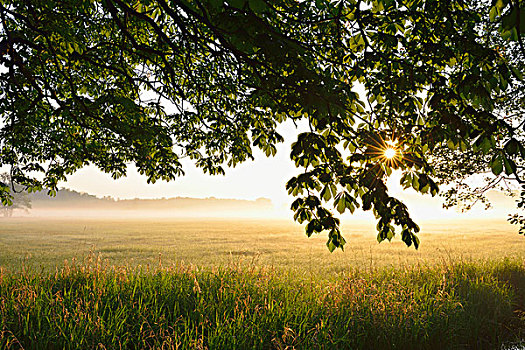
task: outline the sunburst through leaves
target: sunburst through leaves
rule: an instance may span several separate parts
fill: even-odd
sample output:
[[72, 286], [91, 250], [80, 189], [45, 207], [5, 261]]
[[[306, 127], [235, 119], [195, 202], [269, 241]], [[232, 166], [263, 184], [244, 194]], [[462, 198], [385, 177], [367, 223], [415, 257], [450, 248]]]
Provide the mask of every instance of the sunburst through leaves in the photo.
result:
[[394, 138], [390, 139], [385, 139], [379, 135], [376, 135], [369, 144], [368, 152], [372, 157], [388, 166], [388, 167], [397, 168], [401, 163], [403, 159], [402, 145], [400, 144], [398, 140]]
[[385, 140], [381, 146], [380, 153], [380, 159], [387, 164], [392, 167], [397, 168], [403, 157], [401, 150], [398, 144], [397, 140]]

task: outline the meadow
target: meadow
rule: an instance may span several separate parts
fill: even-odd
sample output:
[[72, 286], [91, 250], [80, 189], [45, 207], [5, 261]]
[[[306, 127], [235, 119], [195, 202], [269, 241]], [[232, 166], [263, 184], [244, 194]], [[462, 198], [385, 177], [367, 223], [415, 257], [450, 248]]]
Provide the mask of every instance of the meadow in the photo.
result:
[[181, 219], [11, 218], [0, 221], [0, 348], [155, 348], [214, 349], [247, 348], [312, 349], [521, 349], [525, 338], [525, 243], [514, 227], [502, 221], [488, 220], [422, 223], [421, 249], [406, 248], [399, 239], [377, 244], [372, 225], [361, 222], [343, 222], [343, 232], [348, 241], [345, 251], [327, 252], [324, 236], [305, 238], [302, 227], [289, 221], [210, 219]]
[[278, 268], [298, 274], [320, 278], [328, 278], [354, 269], [367, 270], [382, 267], [398, 267], [433, 264], [437, 262], [456, 262], [460, 260], [497, 259], [506, 257], [525, 258], [525, 238], [517, 233], [517, 228], [503, 220], [458, 220], [421, 222], [421, 249], [408, 248], [399, 238], [378, 244], [375, 238], [374, 224], [361, 221], [342, 222], [342, 232], [347, 241], [344, 252], [337, 250], [330, 254], [325, 246], [326, 236], [322, 234], [307, 238], [302, 227], [291, 220], [221, 219], [194, 218], [190, 219], [145, 218], [69, 218], [12, 218], [0, 220], [0, 266], [12, 271], [19, 271], [24, 267], [39, 270], [53, 271], [63, 266], [65, 260], [81, 260], [90, 253], [99, 254], [111, 264], [136, 266], [157, 265], [160, 258], [165, 266], [181, 263], [198, 266], [222, 266], [232, 264], [245, 264]]

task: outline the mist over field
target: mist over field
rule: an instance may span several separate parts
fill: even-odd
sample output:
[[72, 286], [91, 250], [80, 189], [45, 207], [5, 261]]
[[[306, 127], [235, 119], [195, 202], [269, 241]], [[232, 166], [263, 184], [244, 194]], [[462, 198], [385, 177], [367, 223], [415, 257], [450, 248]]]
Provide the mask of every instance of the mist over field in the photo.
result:
[[418, 236], [422, 245], [417, 250], [402, 243], [399, 233], [389, 242], [377, 243], [376, 220], [370, 212], [357, 211], [354, 215], [342, 215], [341, 231], [347, 242], [344, 251], [329, 252], [326, 246], [326, 233], [315, 234], [309, 238], [305, 235], [305, 226], [294, 221], [290, 209], [286, 207], [279, 208], [268, 198], [252, 200], [205, 198], [116, 199], [108, 196], [102, 198], [68, 189], [61, 189], [52, 198], [44, 192], [29, 194], [31, 208], [13, 210], [11, 217], [0, 217], [0, 266], [18, 269], [23, 258], [33, 266], [54, 267], [61, 266], [65, 260], [80, 259], [93, 253], [98, 254], [110, 264], [123, 264], [132, 261], [135, 265], [155, 263], [160, 253], [165, 264], [177, 264], [183, 261], [198, 266], [213, 266], [249, 260], [259, 266], [276, 266], [308, 271], [315, 274], [367, 267], [426, 264], [447, 260], [522, 257], [525, 253], [522, 236], [518, 234], [519, 227], [506, 222], [507, 214], [513, 213], [514, 199], [496, 191], [488, 193], [494, 208], [486, 210], [479, 205], [469, 212], [443, 209], [440, 201], [435, 199], [421, 200], [421, 196], [408, 192], [404, 198], [421, 229]]
[[[53, 196], [49, 196], [45, 191], [29, 194], [31, 208], [13, 209], [9, 216], [18, 217], [91, 218], [230, 218], [280, 219], [293, 221], [293, 213], [290, 209], [290, 203], [293, 198], [289, 197], [289, 202], [276, 202], [269, 198], [262, 197], [254, 199], [241, 199], [208, 197], [204, 198], [179, 197], [161, 198], [129, 198], [123, 199], [106, 196], [101, 197], [92, 195], [88, 193], [62, 188]], [[471, 210], [465, 211], [458, 207], [447, 209], [443, 209], [443, 202], [440, 198], [422, 195], [410, 190], [401, 190], [394, 186], [394, 195], [402, 199], [409, 209], [412, 216], [418, 222], [452, 220], [451, 224], [479, 219], [505, 220], [511, 214], [518, 212], [514, 198], [503, 192], [492, 190], [487, 193], [487, 197], [492, 206], [488, 209], [481, 203], [476, 204]], [[364, 212], [358, 208], [354, 214], [346, 213], [340, 217], [344, 221], [374, 223], [376, 220], [371, 212]]]
[[60, 189], [55, 196], [48, 196], [44, 191], [28, 195], [31, 202], [31, 209], [15, 209], [11, 216], [30, 217], [50, 217], [59, 218], [63, 217], [74, 218], [90, 217], [113, 218], [186, 218], [209, 217], [252, 217], [276, 217], [278, 214], [270, 199], [260, 198], [253, 200], [227, 199], [220, 199], [212, 197], [204, 198], [193, 198], [183, 197], [148, 199], [139, 198], [131, 199], [118, 199], [108, 196], [100, 198], [89, 194], [66, 189]]

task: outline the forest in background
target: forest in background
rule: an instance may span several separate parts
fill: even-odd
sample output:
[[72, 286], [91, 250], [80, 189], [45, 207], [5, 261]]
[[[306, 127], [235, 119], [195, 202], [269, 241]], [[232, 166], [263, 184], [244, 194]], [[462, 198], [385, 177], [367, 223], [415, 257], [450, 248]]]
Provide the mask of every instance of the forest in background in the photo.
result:
[[55, 196], [50, 196], [44, 191], [29, 194], [21, 193], [15, 195], [14, 205], [10, 207], [2, 207], [4, 216], [8, 216], [31, 213], [32, 211], [53, 210], [67, 211], [84, 210], [134, 211], [172, 211], [186, 215], [191, 212], [198, 212], [204, 215], [234, 213], [240, 214], [252, 212], [258, 212], [263, 213], [272, 211], [274, 207], [270, 199], [264, 198], [259, 198], [255, 200], [229, 199], [224, 199], [212, 197], [204, 198], [175, 197], [171, 198], [147, 199], [120, 199], [107, 196], [100, 198], [90, 194], [63, 188], [58, 190]]

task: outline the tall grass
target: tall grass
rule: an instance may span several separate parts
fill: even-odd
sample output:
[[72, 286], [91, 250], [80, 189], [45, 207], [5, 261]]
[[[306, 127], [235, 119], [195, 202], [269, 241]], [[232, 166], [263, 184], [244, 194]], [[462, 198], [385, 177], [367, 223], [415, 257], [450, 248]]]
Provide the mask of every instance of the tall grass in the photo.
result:
[[20, 273], [0, 272], [0, 348], [22, 348], [38, 349], [61, 348], [104, 348], [265, 349], [269, 348], [334, 349], [496, 349], [507, 343], [522, 340], [525, 329], [525, 267], [522, 260], [507, 259], [489, 262], [462, 262], [397, 269], [381, 268], [366, 272], [356, 270], [347, 272], [336, 280], [297, 279], [279, 270], [232, 265], [227, 267], [201, 270], [191, 266], [162, 267], [160, 262], [155, 268], [145, 267], [109, 266], [91, 254], [82, 264], [70, 263], [54, 273], [27, 271]]

